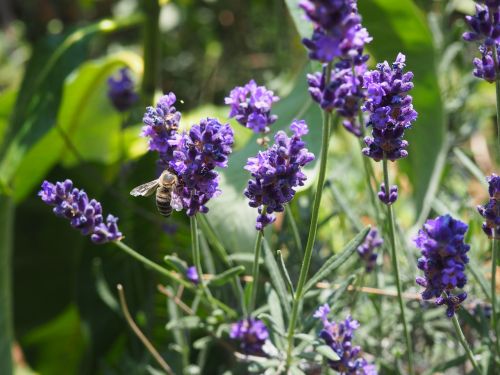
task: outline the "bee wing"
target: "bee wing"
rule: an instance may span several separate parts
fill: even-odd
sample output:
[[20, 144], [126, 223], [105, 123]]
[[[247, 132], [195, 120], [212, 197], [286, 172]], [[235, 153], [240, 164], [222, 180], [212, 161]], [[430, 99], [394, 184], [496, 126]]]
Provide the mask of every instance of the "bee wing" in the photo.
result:
[[171, 202], [170, 200], [171, 207], [177, 211], [181, 211], [183, 208], [182, 200], [174, 191], [171, 195]]
[[157, 179], [144, 184], [143, 184], [134, 188], [130, 193], [133, 196], [149, 196], [153, 194], [156, 190], [159, 184], [159, 180]]

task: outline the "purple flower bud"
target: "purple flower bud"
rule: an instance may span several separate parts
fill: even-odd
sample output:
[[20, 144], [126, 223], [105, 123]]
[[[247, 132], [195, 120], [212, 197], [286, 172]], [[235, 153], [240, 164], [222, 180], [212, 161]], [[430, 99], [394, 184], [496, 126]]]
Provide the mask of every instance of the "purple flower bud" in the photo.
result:
[[261, 320], [252, 318], [248, 318], [239, 321], [231, 325], [230, 338], [239, 341], [240, 347], [245, 354], [259, 355], [263, 355], [264, 353], [262, 349], [269, 336], [267, 328]]
[[191, 266], [187, 268], [186, 273], [186, 278], [196, 285], [198, 284], [200, 280], [197, 270], [195, 266]]
[[105, 222], [103, 218], [101, 204], [94, 199], [89, 200], [87, 194], [82, 190], [73, 187], [72, 181], [68, 179], [63, 182], [57, 182], [53, 184], [47, 181], [44, 181], [38, 194], [45, 203], [54, 207], [53, 210], [56, 216], [65, 218], [69, 220], [71, 226], [80, 231], [82, 235], [90, 236], [91, 240], [96, 244], [100, 244], [112, 241], [119, 240], [123, 237], [117, 226], [118, 219], [112, 215], [108, 215]]
[[490, 238], [500, 239], [500, 176], [493, 174], [486, 179], [489, 185], [489, 189], [490, 200], [483, 206], [477, 206], [478, 213], [486, 220], [483, 224], [482, 228], [486, 235]]
[[353, 346], [352, 342], [354, 335], [354, 331], [359, 327], [359, 323], [348, 315], [344, 321], [339, 323], [327, 319], [330, 312], [330, 307], [326, 304], [319, 307], [313, 316], [321, 320], [323, 327], [318, 336], [341, 358], [337, 361], [327, 360], [330, 368], [342, 374], [347, 374], [376, 375], [377, 373], [375, 366], [368, 363], [365, 359], [361, 357], [361, 348], [358, 346]]
[[378, 196], [380, 201], [387, 205], [391, 205], [392, 204], [397, 200], [398, 196], [398, 187], [395, 185], [391, 186], [389, 191], [387, 194], [386, 190], [385, 185], [383, 182], [380, 186], [380, 191], [378, 192]]
[[444, 215], [432, 220], [428, 220], [418, 234], [414, 241], [422, 253], [422, 257], [418, 259], [417, 265], [420, 270], [424, 271], [424, 276], [416, 279], [417, 284], [425, 288], [421, 295], [425, 301], [436, 297], [436, 305], [448, 305], [447, 316], [451, 317], [466, 297], [466, 292], [455, 295], [451, 294], [457, 288], [463, 288], [467, 282], [467, 278], [465, 274], [465, 266], [469, 260], [466, 254], [471, 247], [464, 242], [464, 237], [468, 227], [465, 223], [454, 219], [448, 215]]
[[357, 250], [361, 258], [365, 263], [365, 269], [367, 273], [372, 272], [375, 266], [378, 254], [376, 253], [376, 249], [384, 243], [383, 239], [379, 237], [377, 229], [373, 228], [375, 229], [371, 229], [362, 245], [359, 246]]
[[252, 80], [243, 87], [235, 87], [230, 93], [229, 97], [225, 97], [225, 103], [231, 106], [229, 117], [234, 118], [242, 125], [253, 130], [255, 133], [268, 133], [270, 129], [269, 125], [273, 124], [277, 119], [277, 115], [271, 115], [271, 108], [273, 103], [278, 101], [279, 97], [274, 95], [273, 91], [269, 90], [264, 86], [258, 86], [254, 80]]
[[119, 75], [116, 77], [110, 77], [107, 82], [108, 82], [108, 96], [112, 103], [115, 108], [120, 112], [124, 112], [131, 108], [133, 104], [137, 102], [139, 98], [138, 94], [134, 91], [134, 84], [130, 76], [130, 72], [128, 68], [123, 68], [119, 70]]
[[307, 176], [302, 172], [302, 168], [314, 159], [314, 155], [305, 148], [305, 143], [301, 137], [308, 133], [306, 122], [295, 120], [290, 127], [294, 134], [289, 138], [284, 131], [277, 132], [275, 136], [275, 144], [265, 151], [259, 152], [257, 156], [248, 159], [245, 169], [250, 171], [252, 178], [248, 183], [244, 193], [246, 197], [250, 199], [249, 205], [258, 209], [259, 215], [256, 222], [256, 229], [261, 230], [275, 220], [274, 212], [282, 212], [285, 204], [291, 201], [295, 194], [294, 188], [303, 185]]

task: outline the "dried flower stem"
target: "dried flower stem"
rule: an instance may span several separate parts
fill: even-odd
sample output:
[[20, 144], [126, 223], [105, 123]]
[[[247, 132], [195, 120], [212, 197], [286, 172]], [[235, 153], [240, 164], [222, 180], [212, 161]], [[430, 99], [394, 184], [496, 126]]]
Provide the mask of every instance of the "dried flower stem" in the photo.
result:
[[[402, 287], [399, 272], [395, 236], [395, 226], [392, 205], [388, 204], [387, 207], [387, 216], [391, 249], [391, 257], [393, 269], [398, 295], [398, 300], [400, 309], [407, 349], [408, 365], [410, 375], [414, 375], [413, 360], [413, 354], [411, 337], [407, 326], [407, 322], [405, 314], [405, 309], [402, 296]], [[383, 166], [384, 180], [386, 191], [389, 191], [389, 181], [387, 157], [384, 152]]]
[[122, 311], [127, 322], [135, 334], [148, 350], [165, 372], [170, 375], [174, 375], [174, 373], [169, 365], [165, 361], [147, 338], [140, 329], [132, 318], [129, 311], [126, 301], [123, 286], [118, 283], [117, 288], [118, 292]]
[[[253, 280], [250, 286], [251, 291], [250, 296], [250, 300], [248, 310], [249, 314], [253, 312], [255, 308], [255, 304], [257, 293], [258, 287], [260, 255], [261, 250], [262, 246], [262, 240], [264, 235], [262, 230], [259, 230], [257, 236], [254, 249], [254, 261], [252, 271], [252, 275]], [[266, 207], [262, 208], [265, 212]]]
[[460, 326], [458, 319], [456, 314], [454, 314], [452, 318], [453, 325], [460, 342], [463, 347], [477, 374], [478, 375], [482, 374], [481, 370], [478, 363], [477, 362], [472, 351], [469, 346]]
[[[286, 369], [290, 367], [292, 359], [292, 353], [294, 341], [294, 334], [297, 321], [299, 308], [302, 301], [303, 288], [307, 279], [312, 255], [313, 246], [316, 238], [319, 210], [325, 179], [328, 154], [328, 148], [330, 137], [330, 126], [332, 114], [328, 112], [323, 112], [322, 140], [320, 164], [316, 191], [314, 200], [308, 237], [298, 282], [293, 300], [292, 312], [289, 324], [287, 338], [288, 344], [286, 360]], [[325, 82], [330, 82], [332, 66], [331, 62], [327, 65]]]
[[169, 298], [181, 309], [186, 313], [189, 315], [194, 315], [194, 311], [188, 306], [176, 295], [174, 295], [166, 288], [162, 285], [160, 283], [157, 287], [158, 291], [163, 294]]

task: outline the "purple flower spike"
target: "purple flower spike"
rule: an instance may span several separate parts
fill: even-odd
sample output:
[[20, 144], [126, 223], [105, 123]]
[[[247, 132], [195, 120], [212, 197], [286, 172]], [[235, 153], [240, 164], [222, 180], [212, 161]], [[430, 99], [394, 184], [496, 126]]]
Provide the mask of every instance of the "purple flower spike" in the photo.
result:
[[422, 292], [422, 299], [427, 300], [437, 298], [435, 302], [439, 305], [448, 305], [447, 316], [451, 317], [466, 297], [465, 292], [454, 296], [452, 292], [457, 288], [463, 288], [467, 282], [467, 278], [465, 274], [465, 267], [469, 260], [466, 254], [471, 247], [464, 242], [464, 237], [468, 227], [465, 223], [454, 219], [449, 215], [445, 215], [427, 221], [415, 239], [415, 243], [422, 253], [422, 257], [418, 259], [418, 268], [424, 272], [424, 277], [417, 277], [416, 283], [426, 289]]
[[264, 355], [263, 348], [264, 345], [269, 336], [267, 328], [261, 320], [252, 318], [250, 318], [241, 320], [231, 325], [230, 338], [239, 341], [240, 347], [245, 354], [260, 355]]
[[379, 237], [377, 229], [371, 229], [366, 238], [363, 244], [359, 246], [357, 250], [360, 257], [365, 263], [365, 269], [367, 273], [372, 272], [375, 266], [378, 254], [376, 253], [376, 249], [384, 243], [383, 239]]
[[500, 239], [500, 176], [493, 174], [486, 179], [489, 185], [489, 191], [490, 199], [486, 205], [482, 206], [477, 206], [478, 213], [486, 220], [483, 224], [482, 228], [486, 235], [490, 238]]
[[330, 83], [326, 84], [326, 73], [325, 69], [320, 73], [310, 74], [307, 76], [309, 85], [309, 91], [314, 101], [318, 102], [323, 110], [330, 112], [334, 110], [344, 118], [343, 124], [346, 129], [353, 134], [358, 137], [362, 135], [360, 126], [356, 118], [359, 112], [362, 102], [366, 95], [364, 90], [362, 89], [363, 75], [366, 71], [366, 64], [361, 64], [354, 67], [355, 76], [351, 67], [343, 68], [335, 68], [331, 73]]
[[466, 16], [466, 21], [470, 28], [470, 31], [463, 34], [463, 39], [468, 42], [480, 42], [479, 49], [482, 55], [481, 59], [477, 58], [473, 60], [474, 69], [473, 74], [477, 77], [485, 80], [491, 83], [496, 81], [500, 68], [495, 66], [493, 54], [496, 46], [497, 51], [500, 46], [500, 1], [496, 0], [486, 0], [481, 2], [486, 5], [476, 5], [476, 11], [474, 16]]
[[231, 106], [229, 117], [234, 118], [242, 125], [253, 130], [255, 133], [268, 133], [270, 130], [269, 126], [277, 120], [277, 116], [271, 114], [271, 108], [273, 103], [278, 101], [279, 97], [274, 95], [273, 91], [269, 90], [264, 86], [258, 86], [254, 80], [252, 80], [243, 87], [235, 87], [230, 93], [229, 97], [225, 97], [225, 103]]
[[386, 190], [385, 185], [383, 182], [380, 186], [380, 191], [378, 192], [378, 196], [380, 201], [387, 205], [391, 205], [392, 204], [397, 200], [398, 196], [398, 187], [395, 185], [391, 186], [389, 191], [387, 194]]
[[170, 161], [173, 157], [173, 153], [179, 140], [179, 136], [177, 133], [181, 116], [180, 112], [173, 106], [176, 101], [176, 97], [174, 93], [168, 93], [159, 99], [156, 107], [147, 107], [143, 120], [145, 126], [142, 129], [142, 136], [149, 138], [149, 150], [159, 152], [162, 159]]
[[389, 65], [387, 61], [378, 65], [376, 70], [368, 72], [364, 75], [364, 87], [367, 91], [367, 100], [362, 109], [370, 114], [368, 125], [372, 127], [372, 137], [365, 137], [365, 142], [368, 147], [361, 150], [365, 155], [377, 161], [383, 160], [384, 154], [391, 162], [409, 155], [406, 150], [408, 142], [402, 139], [405, 132], [417, 118], [417, 112], [413, 109], [412, 98], [408, 93], [413, 87], [413, 72], [402, 73], [405, 66], [405, 56], [400, 53], [393, 64]]
[[128, 68], [123, 68], [119, 70], [119, 75], [116, 77], [110, 77], [107, 82], [108, 82], [108, 96], [112, 103], [115, 108], [120, 112], [124, 112], [131, 108], [133, 104], [137, 102], [139, 98], [138, 94], [134, 91], [134, 84], [130, 76], [130, 72]]
[[303, 39], [303, 43], [309, 50], [309, 57], [314, 60], [318, 60], [322, 62], [330, 62], [336, 58], [352, 61], [356, 64], [361, 60], [364, 46], [372, 40], [366, 29], [361, 26], [361, 18], [358, 13], [356, 0], [336, 0], [332, 1], [312, 0], [303, 0], [298, 4], [304, 11], [307, 18], [313, 23], [314, 27], [313, 36], [309, 39]]
[[117, 226], [118, 219], [112, 215], [108, 215], [105, 222], [103, 217], [101, 204], [94, 199], [89, 200], [87, 194], [82, 190], [73, 187], [72, 181], [68, 179], [63, 182], [57, 182], [53, 184], [47, 181], [43, 181], [42, 188], [38, 194], [45, 203], [54, 207], [53, 210], [56, 216], [65, 218], [69, 220], [72, 227], [79, 230], [82, 235], [90, 236], [91, 240], [96, 244], [100, 244], [112, 241], [119, 240], [123, 237]]
[[265, 151], [259, 152], [257, 156], [249, 158], [245, 167], [251, 174], [252, 178], [248, 183], [244, 193], [246, 197], [250, 199], [249, 205], [258, 209], [259, 215], [256, 222], [256, 229], [261, 230], [275, 220], [274, 212], [282, 212], [285, 204], [291, 201], [295, 194], [295, 187], [304, 185], [307, 176], [302, 172], [302, 168], [314, 159], [314, 155], [305, 148], [305, 143], [301, 137], [308, 133], [306, 122], [296, 120], [289, 126], [294, 134], [290, 137], [283, 131], [277, 132], [275, 136], [275, 144]]
[[175, 172], [179, 180], [178, 188], [176, 194], [182, 202], [182, 206], [186, 209], [187, 215], [192, 216], [199, 212], [204, 213], [208, 212], [207, 202], [221, 192], [218, 188], [219, 180], [219, 175], [214, 169], [216, 167], [227, 168], [228, 157], [231, 152], [234, 139], [233, 131], [228, 124], [221, 124], [217, 119], [207, 118], [192, 126], [190, 130], [180, 136], [171, 158], [167, 157], [161, 159], [161, 164]]
[[187, 268], [186, 273], [186, 278], [196, 285], [198, 284], [200, 280], [197, 270], [195, 266], [191, 266]]
[[358, 346], [353, 346], [352, 342], [354, 335], [354, 331], [359, 327], [359, 323], [348, 316], [344, 321], [339, 323], [328, 320], [328, 316], [330, 309], [328, 305], [323, 305], [315, 312], [314, 317], [320, 319], [324, 327], [320, 332], [319, 337], [341, 358], [337, 361], [327, 360], [330, 368], [342, 374], [355, 375], [378, 375], [375, 366], [368, 363], [365, 359], [361, 357], [361, 348]]

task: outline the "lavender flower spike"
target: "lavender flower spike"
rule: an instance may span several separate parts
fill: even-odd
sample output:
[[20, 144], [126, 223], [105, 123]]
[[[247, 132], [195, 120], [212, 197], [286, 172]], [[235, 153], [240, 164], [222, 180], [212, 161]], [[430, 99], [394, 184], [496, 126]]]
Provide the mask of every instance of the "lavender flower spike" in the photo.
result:
[[493, 174], [486, 179], [489, 185], [489, 192], [490, 198], [488, 203], [483, 206], [477, 206], [478, 213], [486, 220], [483, 224], [482, 228], [486, 235], [490, 238], [500, 239], [500, 176]]
[[329, 367], [341, 374], [350, 375], [378, 375], [375, 366], [368, 363], [365, 359], [361, 357], [361, 347], [352, 345], [352, 340], [354, 336], [354, 331], [359, 327], [359, 323], [349, 316], [342, 322], [338, 323], [327, 319], [330, 312], [330, 307], [326, 304], [319, 307], [313, 317], [320, 319], [323, 325], [319, 335], [322, 340], [341, 358], [336, 361], [328, 360]]
[[468, 227], [465, 223], [454, 219], [449, 215], [445, 215], [427, 221], [415, 239], [415, 243], [422, 253], [422, 257], [418, 259], [418, 268], [424, 272], [424, 277], [417, 277], [416, 283], [426, 288], [422, 293], [422, 297], [425, 301], [436, 297], [435, 304], [440, 305], [447, 305], [446, 315], [451, 318], [467, 296], [464, 292], [453, 294], [456, 288], [463, 288], [467, 282], [467, 278], [465, 274], [465, 267], [469, 260], [466, 254], [471, 247], [463, 241]]
[[270, 130], [269, 126], [277, 120], [277, 116], [271, 114], [271, 110], [272, 104], [278, 101], [279, 97], [274, 95], [273, 91], [269, 90], [264, 86], [258, 86], [254, 80], [252, 80], [243, 87], [235, 87], [225, 99], [225, 103], [231, 106], [229, 117], [234, 118], [242, 125], [253, 130], [253, 132], [267, 134]]
[[139, 98], [138, 94], [134, 91], [134, 84], [130, 76], [130, 72], [128, 68], [123, 68], [119, 70], [119, 75], [116, 77], [110, 77], [107, 82], [108, 82], [108, 96], [112, 103], [115, 108], [120, 112], [124, 112], [131, 108], [133, 104], [137, 102]]
[[413, 72], [402, 73], [405, 66], [405, 56], [400, 53], [391, 67], [387, 61], [378, 65], [376, 70], [368, 72], [364, 75], [364, 86], [367, 90], [367, 100], [362, 109], [370, 114], [368, 125], [372, 127], [372, 137], [365, 137], [365, 142], [368, 147], [363, 149], [363, 154], [379, 162], [385, 156], [392, 161], [408, 156], [407, 150], [408, 142], [402, 139], [405, 132], [417, 118], [417, 112], [413, 109], [412, 98], [408, 93], [413, 87]]
[[250, 199], [249, 205], [258, 209], [259, 215], [256, 222], [256, 229], [261, 230], [275, 220], [274, 212], [282, 212], [285, 204], [291, 201], [295, 194], [295, 188], [304, 184], [306, 176], [302, 171], [303, 167], [314, 159], [314, 155], [306, 149], [302, 136], [308, 133], [308, 128], [305, 122], [295, 120], [290, 127], [294, 135], [288, 137], [284, 131], [277, 132], [275, 136], [275, 144], [265, 151], [259, 152], [257, 156], [249, 158], [245, 169], [251, 172], [252, 179], [248, 183], [244, 193], [246, 197]]
[[383, 239], [379, 235], [377, 229], [373, 228], [375, 229], [371, 229], [362, 245], [359, 246], [357, 250], [358, 254], [365, 263], [365, 269], [367, 273], [371, 272], [375, 267], [378, 254], [376, 253], [376, 249], [384, 243]]
[[269, 336], [267, 328], [261, 320], [252, 318], [248, 318], [239, 321], [231, 325], [230, 338], [239, 341], [240, 347], [245, 354], [260, 355], [264, 355], [263, 347]]
[[72, 181], [68, 179], [63, 182], [57, 182], [53, 184], [47, 181], [43, 181], [42, 188], [38, 194], [45, 203], [54, 207], [53, 210], [56, 216], [65, 218], [69, 220], [72, 227], [79, 230], [82, 235], [88, 235], [94, 243], [100, 244], [121, 239], [123, 234], [118, 230], [117, 223], [118, 219], [112, 215], [108, 215], [105, 222], [103, 218], [101, 204], [94, 199], [89, 200], [87, 194], [82, 190], [73, 187]]
[[180, 135], [172, 155], [161, 154], [161, 164], [167, 167], [177, 175], [179, 182], [176, 194], [180, 199], [187, 215], [192, 216], [198, 212], [205, 213], [209, 211], [206, 205], [211, 198], [216, 196], [221, 192], [218, 188], [219, 180], [219, 175], [214, 169], [218, 167], [223, 168], [227, 167], [228, 157], [231, 152], [234, 139], [233, 132], [229, 124], [222, 124], [215, 118], [206, 118], [198, 124], [193, 125], [189, 131]]
[[356, 0], [335, 0], [331, 1], [315, 0], [303, 0], [298, 4], [304, 11], [307, 18], [313, 23], [314, 27], [313, 36], [309, 39], [303, 39], [303, 43], [309, 50], [309, 57], [314, 60], [318, 60], [322, 62], [330, 62], [336, 58], [357, 62], [361, 58], [364, 45], [372, 40], [367, 31], [361, 24], [361, 18], [357, 10]]
[[173, 156], [173, 152], [179, 139], [177, 132], [181, 116], [174, 106], [176, 99], [175, 94], [170, 92], [159, 99], [156, 107], [147, 107], [143, 119], [144, 126], [141, 135], [149, 138], [149, 151], [158, 151], [163, 159], [170, 160]]

